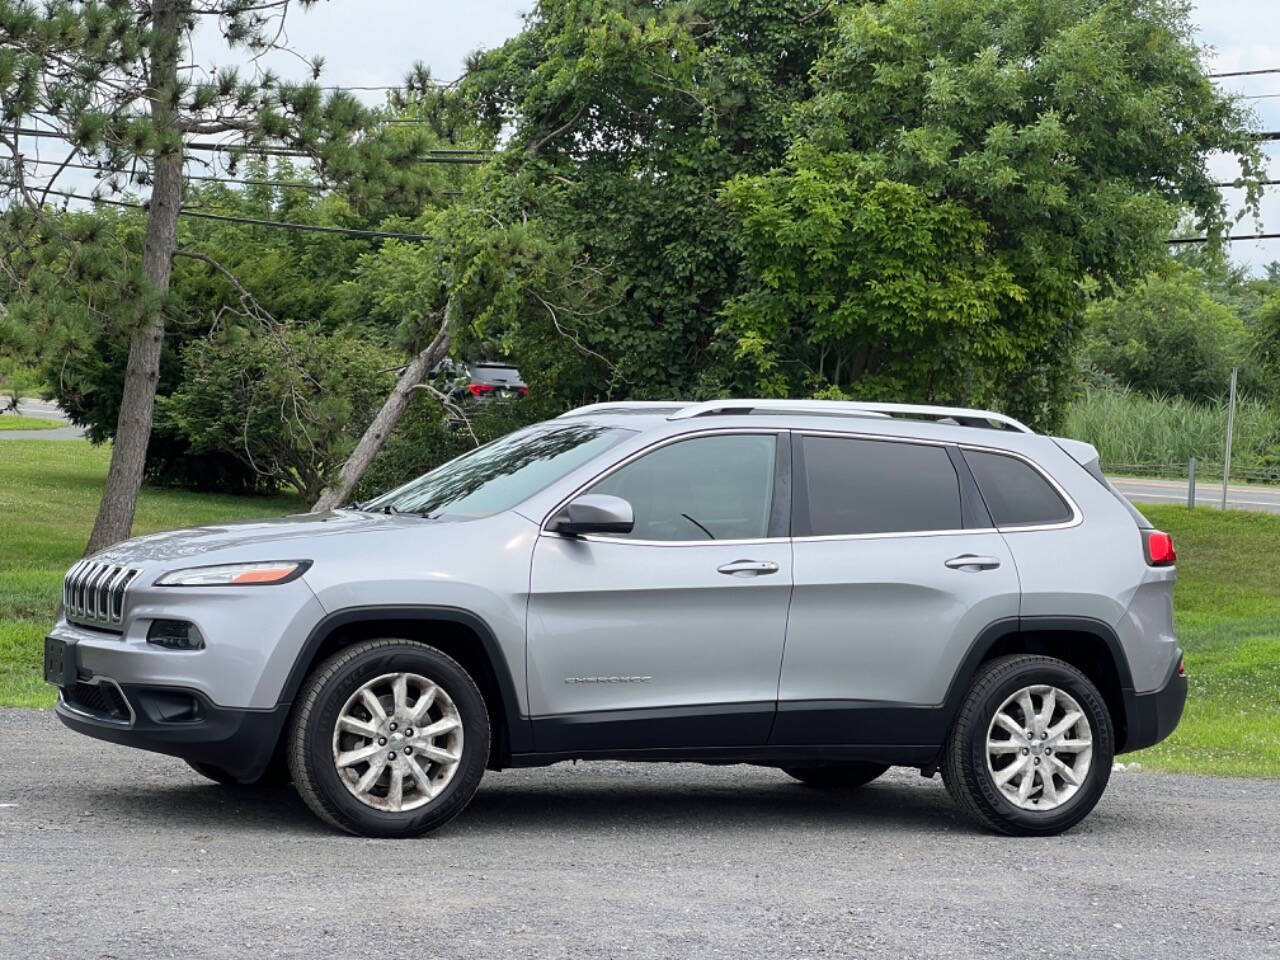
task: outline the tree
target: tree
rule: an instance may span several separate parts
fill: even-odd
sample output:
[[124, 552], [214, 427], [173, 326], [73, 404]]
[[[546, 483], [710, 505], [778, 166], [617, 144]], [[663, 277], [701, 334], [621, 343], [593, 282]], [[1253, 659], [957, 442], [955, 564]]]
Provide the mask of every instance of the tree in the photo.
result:
[[551, 324], [564, 341], [581, 348], [562, 324], [562, 318], [589, 316], [603, 299], [610, 283], [600, 270], [583, 261], [573, 238], [551, 238], [537, 220], [502, 221], [491, 211], [513, 201], [498, 199], [510, 186], [498, 172], [474, 185], [475, 200], [424, 216], [416, 225], [434, 240], [419, 247], [395, 240], [363, 258], [345, 301], [376, 322], [379, 318], [398, 319], [398, 339], [409, 357], [395, 385], [334, 480], [314, 504], [315, 513], [346, 503], [410, 404], [414, 391], [431, 388], [425, 381], [431, 369], [453, 348], [464, 353], [480, 342], [495, 341], [510, 349], [533, 324]]
[[[715, 395], [742, 385], [730, 346], [718, 335], [719, 311], [726, 300], [744, 289], [742, 247], [718, 195], [723, 182], [740, 173], [763, 173], [783, 162], [790, 139], [787, 116], [810, 95], [810, 69], [835, 24], [831, 11], [815, 0], [743, 3], [738, 0], [545, 0], [535, 6], [522, 32], [501, 47], [474, 58], [459, 92], [492, 131], [509, 131], [501, 163], [511, 179], [525, 184], [520, 203], [551, 235], [575, 238], [588, 261], [607, 271], [621, 293], [600, 322], [577, 323], [574, 335], [587, 350], [565, 356], [555, 385], [562, 403], [606, 397], [661, 398]], [[552, 328], [525, 334], [554, 336]]]
[[1251, 360], [1257, 365], [1264, 389], [1273, 402], [1280, 402], [1280, 293], [1277, 293], [1264, 303], [1251, 319]]
[[357, 435], [372, 418], [387, 389], [388, 352], [343, 331], [324, 335], [312, 326], [253, 331], [233, 327], [218, 338], [195, 341], [184, 351], [181, 383], [171, 396], [159, 398], [158, 417], [171, 423], [196, 452], [234, 457], [272, 489], [285, 483], [293, 486], [307, 503], [313, 502], [349, 453]]
[[730, 303], [724, 329], [758, 387], [773, 392], [860, 396], [892, 393], [901, 399], [958, 401], [1002, 407], [1033, 423], [1050, 424], [1062, 409], [1088, 298], [1135, 282], [1165, 259], [1164, 240], [1185, 211], [1197, 229], [1219, 238], [1229, 221], [1207, 165], [1210, 154], [1223, 150], [1240, 160], [1250, 203], [1257, 207], [1261, 164], [1245, 109], [1210, 83], [1202, 68], [1184, 3], [1159, 0], [885, 0], [832, 7], [837, 26], [810, 74], [814, 94], [794, 109], [787, 125], [797, 135], [780, 170], [738, 177], [725, 192], [752, 270], [751, 288]]
[[[1177, 395], [1193, 400], [1217, 399], [1227, 391], [1232, 366], [1242, 366], [1248, 357], [1248, 337], [1243, 323], [1235, 312], [1214, 300], [1204, 288], [1202, 276], [1193, 270], [1175, 269], [1146, 278], [1133, 289], [1090, 306], [1087, 315], [1086, 358], [1119, 383], [1150, 395]], [[1246, 388], [1258, 385], [1252, 370], [1245, 369], [1242, 384]]]
[[[126, 326], [129, 344], [111, 462], [100, 507], [87, 549], [90, 553], [129, 536], [149, 440], [165, 332], [167, 296], [178, 243], [178, 220], [184, 193], [184, 168], [192, 136], [239, 134], [241, 146], [284, 144], [316, 157], [321, 172], [328, 166], [346, 172], [358, 164], [352, 159], [354, 135], [368, 127], [371, 114], [349, 95], [338, 93], [325, 100], [315, 83], [288, 84], [261, 70], [247, 79], [231, 68], [204, 73], [189, 44], [199, 24], [217, 30], [229, 48], [246, 50], [256, 64], [280, 39], [290, 0], [57, 0], [38, 6], [25, 0], [0, 0], [0, 27], [6, 38], [0, 53], [0, 92], [6, 125], [0, 143], [11, 155], [2, 191], [11, 200], [4, 259], [10, 263], [39, 230], [45, 204], [63, 192], [53, 185], [77, 156], [112, 173], [115, 188], [128, 181], [151, 187], [137, 270], [122, 272], [121, 284], [138, 279], [139, 289], [123, 314], [109, 318]], [[53, 138], [67, 146], [65, 158], [52, 174], [43, 175], [23, 150], [30, 137]], [[10, 280], [20, 286], [23, 276], [10, 267]], [[318, 59], [310, 63], [313, 80], [322, 68]], [[304, 9], [315, 0], [296, 0]]]

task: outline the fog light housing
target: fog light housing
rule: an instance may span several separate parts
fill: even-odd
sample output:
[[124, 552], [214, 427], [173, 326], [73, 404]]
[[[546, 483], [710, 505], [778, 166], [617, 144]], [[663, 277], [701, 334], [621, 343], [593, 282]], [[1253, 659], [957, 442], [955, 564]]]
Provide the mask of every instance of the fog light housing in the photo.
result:
[[195, 651], [205, 649], [205, 644], [203, 638], [196, 626], [186, 621], [163, 619], [153, 620], [147, 632], [147, 642], [167, 649], [185, 651]]

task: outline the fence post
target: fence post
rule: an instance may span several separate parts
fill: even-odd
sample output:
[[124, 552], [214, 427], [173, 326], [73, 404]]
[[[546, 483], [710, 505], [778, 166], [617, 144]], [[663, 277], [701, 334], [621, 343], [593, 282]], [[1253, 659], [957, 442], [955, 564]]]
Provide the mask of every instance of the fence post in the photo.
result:
[[1197, 461], [1195, 457], [1191, 457], [1189, 462], [1188, 475], [1188, 495], [1187, 506], [1189, 510], [1194, 509], [1196, 496], [1196, 477]]
[[1237, 391], [1237, 382], [1238, 368], [1233, 367], [1230, 382], [1230, 393], [1227, 431], [1225, 445], [1223, 482], [1221, 506], [1224, 511], [1227, 507], [1228, 503], [1228, 491], [1231, 463], [1232, 447]]

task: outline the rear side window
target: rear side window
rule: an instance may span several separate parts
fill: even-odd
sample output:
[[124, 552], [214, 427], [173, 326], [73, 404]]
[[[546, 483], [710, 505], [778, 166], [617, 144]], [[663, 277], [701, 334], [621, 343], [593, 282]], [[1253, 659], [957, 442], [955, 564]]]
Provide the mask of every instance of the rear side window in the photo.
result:
[[816, 436], [806, 436], [802, 439], [810, 536], [822, 536], [955, 530], [963, 528], [959, 479], [944, 447], [912, 443]]
[[995, 524], [1001, 527], [1055, 524], [1070, 521], [1073, 511], [1040, 472], [1021, 459], [997, 453], [964, 449], [964, 454]]

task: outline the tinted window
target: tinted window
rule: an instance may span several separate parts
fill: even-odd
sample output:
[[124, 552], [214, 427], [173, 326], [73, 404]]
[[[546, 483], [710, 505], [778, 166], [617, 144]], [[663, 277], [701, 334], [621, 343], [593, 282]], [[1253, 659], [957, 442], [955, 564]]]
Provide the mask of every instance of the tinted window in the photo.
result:
[[1061, 497], [1038, 471], [1024, 461], [1014, 457], [988, 452], [965, 450], [964, 455], [976, 480], [989, 511], [997, 526], [1037, 525], [1065, 522], [1071, 519], [1071, 510]]
[[478, 517], [507, 510], [617, 443], [631, 431], [588, 425], [543, 425], [513, 433], [445, 464], [415, 480], [362, 505], [364, 510], [390, 509], [436, 516]]
[[776, 440], [775, 435], [725, 435], [690, 439], [664, 446], [623, 467], [594, 486], [590, 492], [620, 496], [632, 504], [636, 524], [627, 538], [664, 541], [754, 539], [767, 536], [773, 493]]
[[961, 529], [963, 525], [958, 477], [947, 453], [943, 447], [899, 442], [808, 436], [803, 438], [804, 464], [809, 507], [810, 533], [816, 536]]

